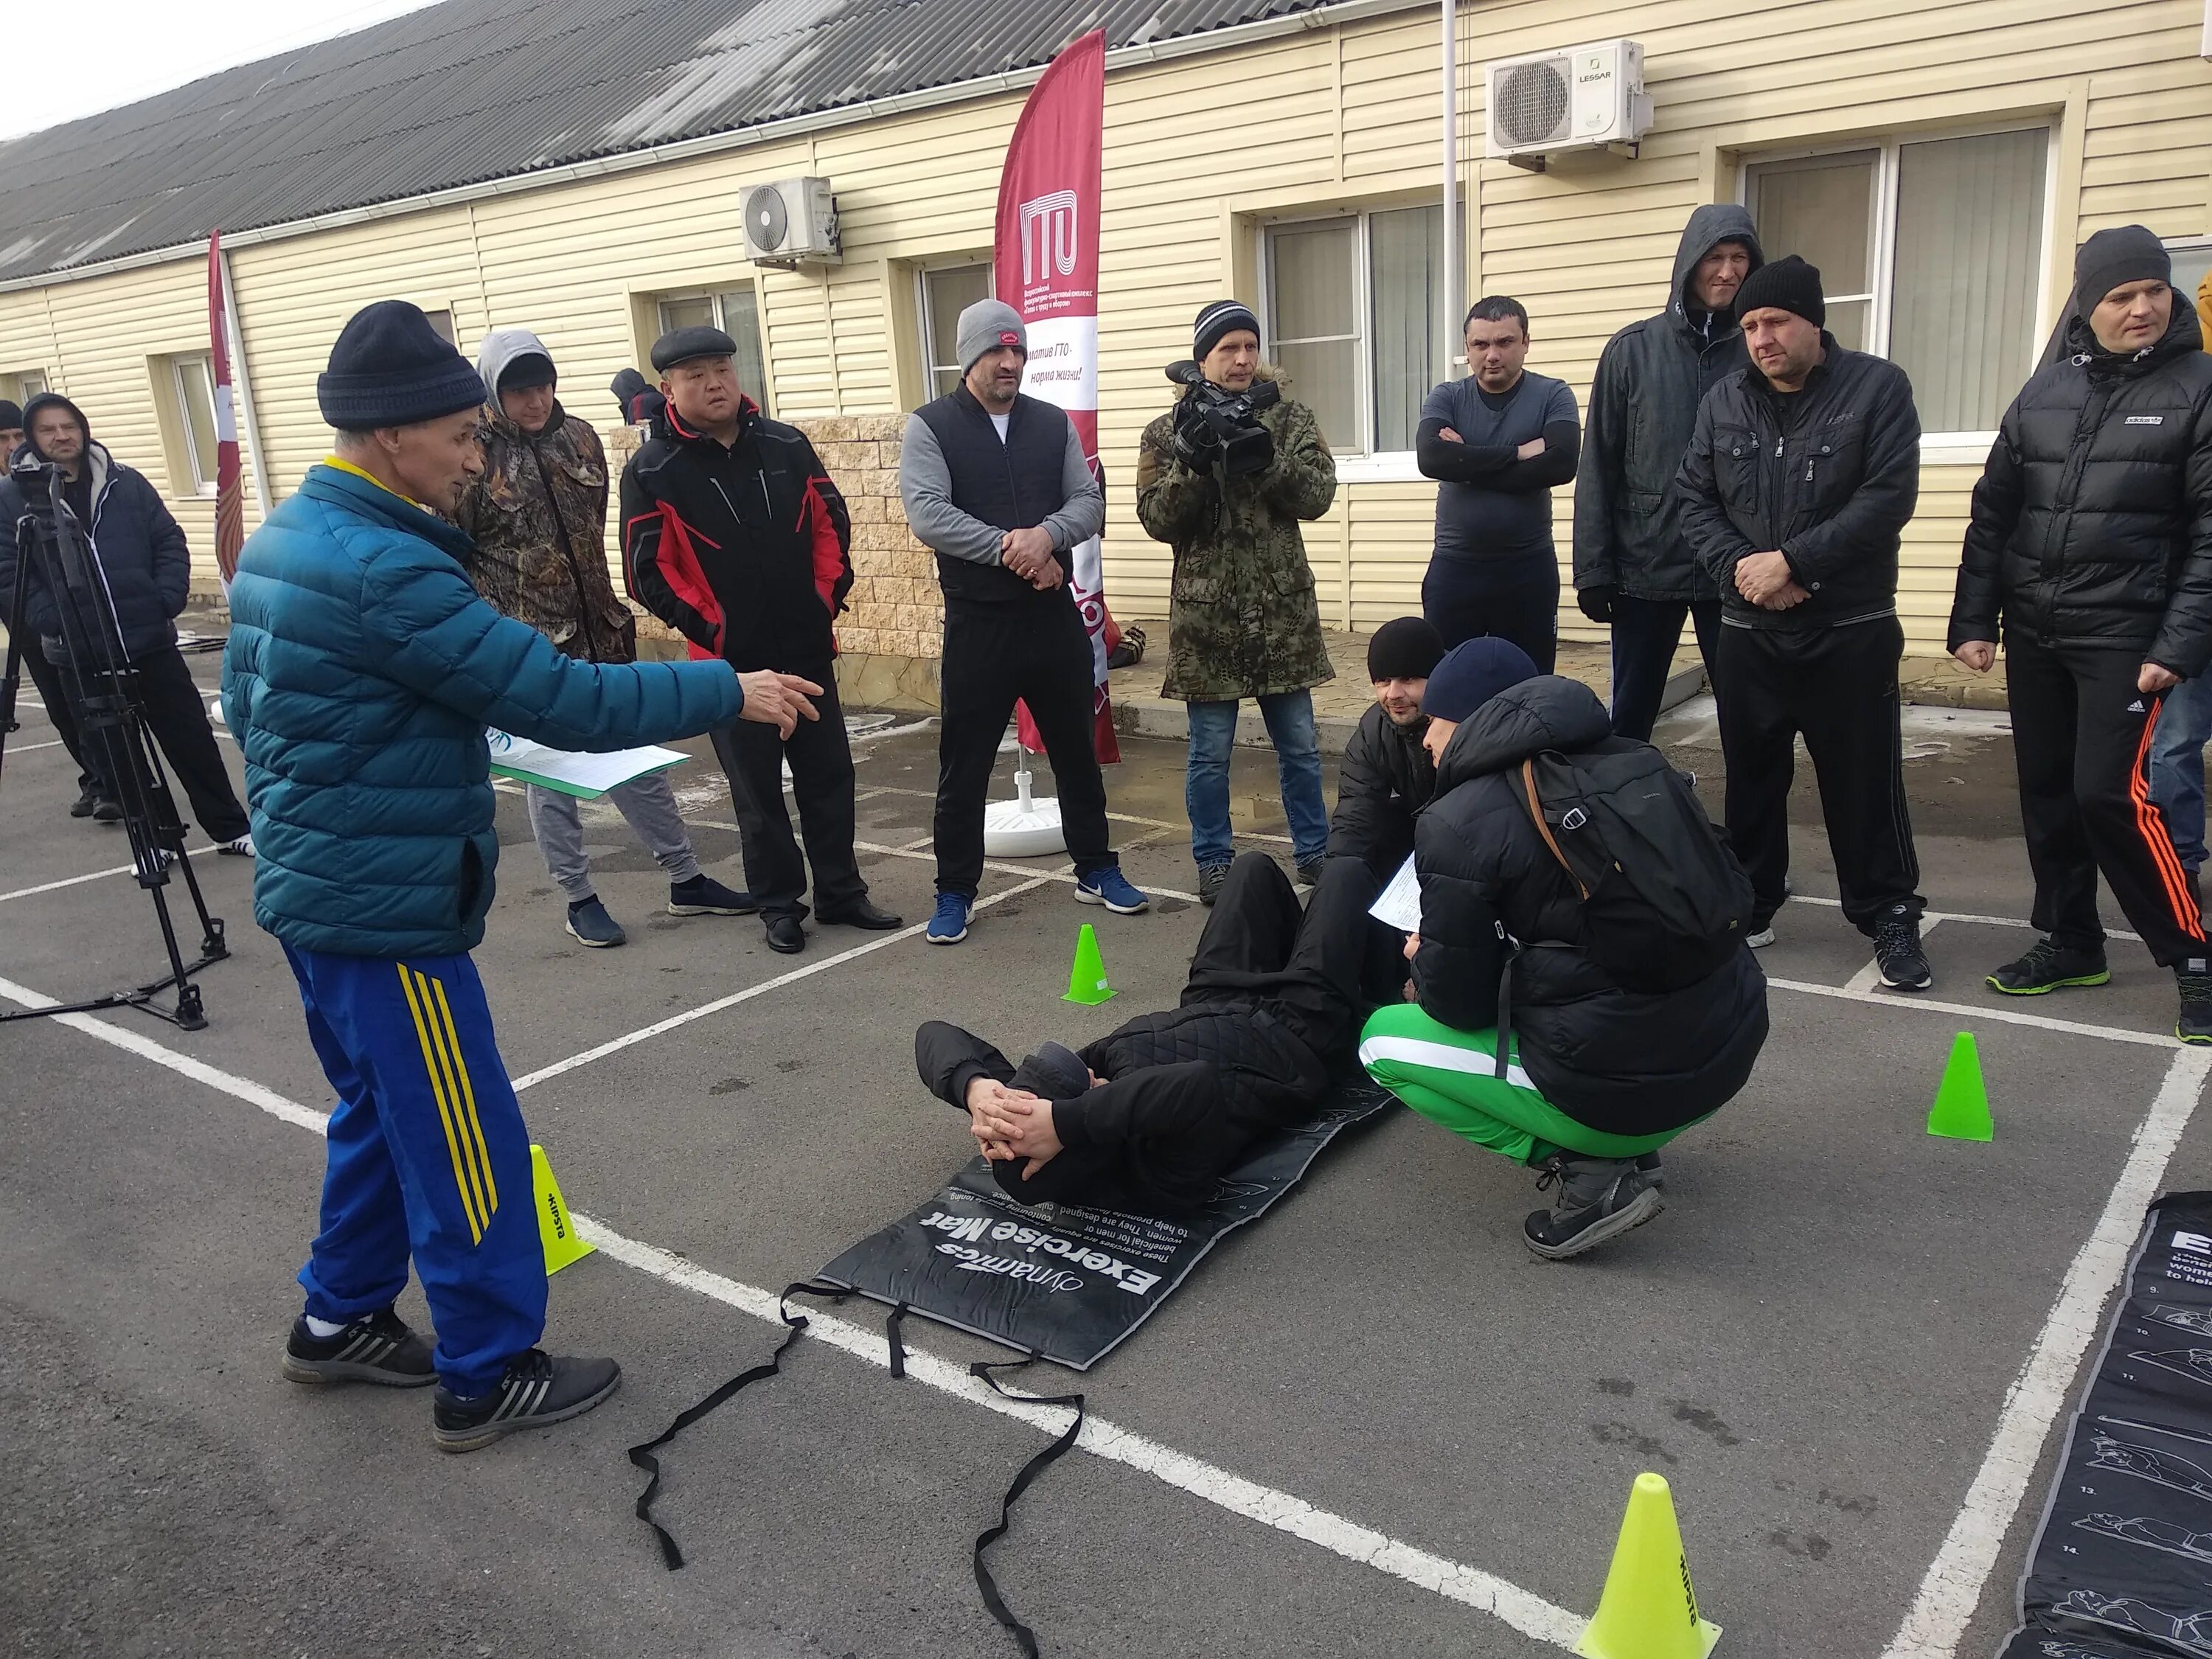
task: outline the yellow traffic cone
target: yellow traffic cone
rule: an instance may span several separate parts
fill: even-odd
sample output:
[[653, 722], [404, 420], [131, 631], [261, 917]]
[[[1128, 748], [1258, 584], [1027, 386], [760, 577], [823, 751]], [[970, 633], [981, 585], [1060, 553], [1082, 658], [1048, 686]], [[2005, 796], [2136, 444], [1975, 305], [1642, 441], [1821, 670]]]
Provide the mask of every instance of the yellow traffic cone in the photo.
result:
[[1722, 1633], [1719, 1627], [1700, 1618], [1668, 1482], [1657, 1474], [1644, 1473], [1635, 1480], [1597, 1613], [1573, 1650], [1586, 1659], [1706, 1659]]
[[577, 1236], [568, 1210], [543, 1147], [533, 1143], [531, 1148], [536, 1206], [548, 1276], [595, 1251], [596, 1247]]
[[1100, 1005], [1116, 994], [1108, 981], [1092, 924], [1082, 923], [1064, 1000], [1083, 1005]]

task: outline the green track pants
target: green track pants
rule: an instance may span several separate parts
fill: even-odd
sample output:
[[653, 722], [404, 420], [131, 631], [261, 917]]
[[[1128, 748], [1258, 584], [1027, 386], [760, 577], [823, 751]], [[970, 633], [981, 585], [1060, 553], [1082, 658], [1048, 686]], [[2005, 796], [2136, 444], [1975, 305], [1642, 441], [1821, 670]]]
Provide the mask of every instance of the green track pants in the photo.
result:
[[1608, 1135], [1577, 1122], [1542, 1097], [1519, 1064], [1510, 1064], [1504, 1077], [1495, 1075], [1496, 1031], [1467, 1032], [1441, 1024], [1413, 1004], [1382, 1006], [1369, 1020], [1362, 1034], [1358, 1056], [1368, 1074], [1413, 1109], [1462, 1137], [1529, 1166], [1562, 1152], [1607, 1159], [1628, 1159], [1660, 1148], [1682, 1132], [1679, 1129], [1647, 1136]]

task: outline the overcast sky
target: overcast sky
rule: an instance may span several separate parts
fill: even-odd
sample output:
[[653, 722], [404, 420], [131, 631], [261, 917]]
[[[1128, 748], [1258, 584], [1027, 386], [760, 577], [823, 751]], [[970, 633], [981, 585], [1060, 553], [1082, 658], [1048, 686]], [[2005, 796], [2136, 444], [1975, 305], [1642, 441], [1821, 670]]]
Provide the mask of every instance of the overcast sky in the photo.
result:
[[6, 27], [5, 91], [0, 94], [0, 136], [14, 136], [128, 103], [240, 64], [353, 30], [432, 3], [434, 0], [337, 0], [325, 7], [288, 0], [203, 0], [198, 4], [164, 0], [78, 0], [9, 9]]

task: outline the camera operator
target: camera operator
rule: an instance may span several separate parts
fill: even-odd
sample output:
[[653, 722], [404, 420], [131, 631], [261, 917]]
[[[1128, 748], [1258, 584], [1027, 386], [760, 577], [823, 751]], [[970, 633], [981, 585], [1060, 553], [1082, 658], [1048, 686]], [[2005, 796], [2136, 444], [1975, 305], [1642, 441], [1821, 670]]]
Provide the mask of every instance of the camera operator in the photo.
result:
[[1186, 793], [1201, 902], [1213, 904], [1232, 860], [1228, 773], [1240, 698], [1255, 698], [1277, 753], [1281, 793], [1300, 880], [1312, 885], [1327, 851], [1328, 831], [1310, 690], [1333, 678], [1299, 523], [1326, 514], [1336, 491], [1335, 465], [1314, 415], [1304, 404], [1280, 396], [1279, 374], [1261, 361], [1258, 317], [1234, 300], [1214, 302], [1198, 313], [1194, 337], [1194, 375], [1182, 364], [1169, 371], [1184, 387], [1174, 410], [1153, 421], [1142, 434], [1137, 477], [1138, 514], [1146, 532], [1174, 550], [1169, 667], [1163, 695], [1187, 702], [1189, 736]]
[[[80, 795], [69, 809], [71, 817], [91, 817], [106, 801], [109, 822], [120, 816], [120, 810], [109, 799], [76, 717], [74, 708], [57, 669], [46, 655], [36, 632], [8, 612], [13, 596], [13, 576], [0, 591], [0, 626], [7, 627], [17, 647], [20, 659], [33, 684], [51, 722], [79, 770]], [[23, 418], [20, 406], [11, 401], [0, 400], [0, 465], [11, 459], [24, 443]], [[14, 526], [0, 524], [0, 537], [13, 538]]]
[[[144, 476], [120, 464], [90, 438], [88, 423], [75, 403], [49, 392], [33, 398], [23, 412], [27, 454], [59, 470], [62, 494], [105, 580], [125, 656], [136, 672], [144, 721], [189, 799], [195, 819], [222, 854], [252, 856], [248, 817], [234, 790], [201, 696], [179, 650], [173, 620], [185, 608], [191, 560], [185, 534]], [[66, 670], [72, 661], [63, 635], [61, 601], [40, 564], [33, 562], [26, 590], [24, 623], [52, 665]], [[11, 532], [27, 510], [22, 489], [13, 476], [0, 483], [0, 592], [13, 593], [18, 550]], [[120, 820], [121, 808], [111, 797], [96, 799], [91, 815], [103, 823]], [[99, 756], [79, 762], [89, 775], [100, 770]], [[88, 776], [85, 785], [99, 793], [99, 780]]]

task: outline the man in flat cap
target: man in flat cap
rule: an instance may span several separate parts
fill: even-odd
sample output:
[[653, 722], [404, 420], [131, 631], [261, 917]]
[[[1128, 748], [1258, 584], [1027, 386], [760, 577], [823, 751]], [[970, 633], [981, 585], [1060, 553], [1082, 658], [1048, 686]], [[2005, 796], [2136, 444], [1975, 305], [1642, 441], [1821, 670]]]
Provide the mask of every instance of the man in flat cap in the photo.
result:
[[1103, 493], [1065, 410], [1019, 392], [1027, 358], [1027, 328], [1011, 306], [987, 299], [961, 312], [955, 332], [963, 384], [910, 416], [901, 447], [900, 484], [903, 508], [915, 536], [935, 551], [945, 602], [940, 763], [933, 828], [938, 898], [926, 938], [945, 946], [964, 940], [984, 864], [984, 805], [1000, 744], [1018, 700], [1027, 703], [1051, 763], [1079, 902], [1135, 915], [1150, 902], [1123, 877], [1109, 841], [1104, 783], [1096, 750], [1093, 661], [1090, 640], [1068, 586], [1073, 548], [1103, 528]]
[[[485, 386], [416, 306], [387, 300], [362, 310], [341, 331], [317, 393], [337, 445], [246, 543], [230, 594], [232, 625], [222, 669], [223, 712], [243, 753], [256, 847], [255, 920], [279, 939], [299, 985], [309, 1036], [338, 1101], [329, 1121], [320, 1230], [299, 1278], [307, 1294], [281, 1362], [284, 1376], [301, 1384], [437, 1385], [432, 1413], [435, 1444], [458, 1453], [589, 1411], [619, 1385], [615, 1360], [550, 1356], [541, 1350], [548, 1283], [534, 1206], [531, 1144], [470, 952], [483, 938], [499, 852], [485, 726], [565, 750], [609, 750], [693, 735], [739, 718], [784, 727], [812, 716], [811, 684], [772, 673], [734, 675], [725, 664], [595, 664], [563, 654], [545, 635], [478, 597], [460, 563], [470, 539], [448, 520], [483, 464], [477, 433]], [[435, 1350], [395, 1314], [411, 1260], [435, 1324]]]
[[[723, 658], [741, 670], [774, 667], [820, 684], [819, 719], [779, 738], [762, 728], [726, 726], [712, 737], [731, 783], [750, 891], [763, 918], [769, 947], [787, 955], [804, 951], [808, 866], [811, 866], [817, 921], [872, 930], [897, 929], [902, 920], [874, 906], [854, 857], [854, 769], [835, 683], [833, 621], [853, 583], [850, 520], [842, 499], [803, 432], [766, 418], [737, 384], [734, 340], [718, 328], [695, 325], [664, 333], [650, 353], [665, 401], [622, 475], [621, 501], [625, 579], [631, 596], [687, 638], [693, 658]], [[803, 860], [782, 797], [782, 770], [787, 762], [806, 849]]]

